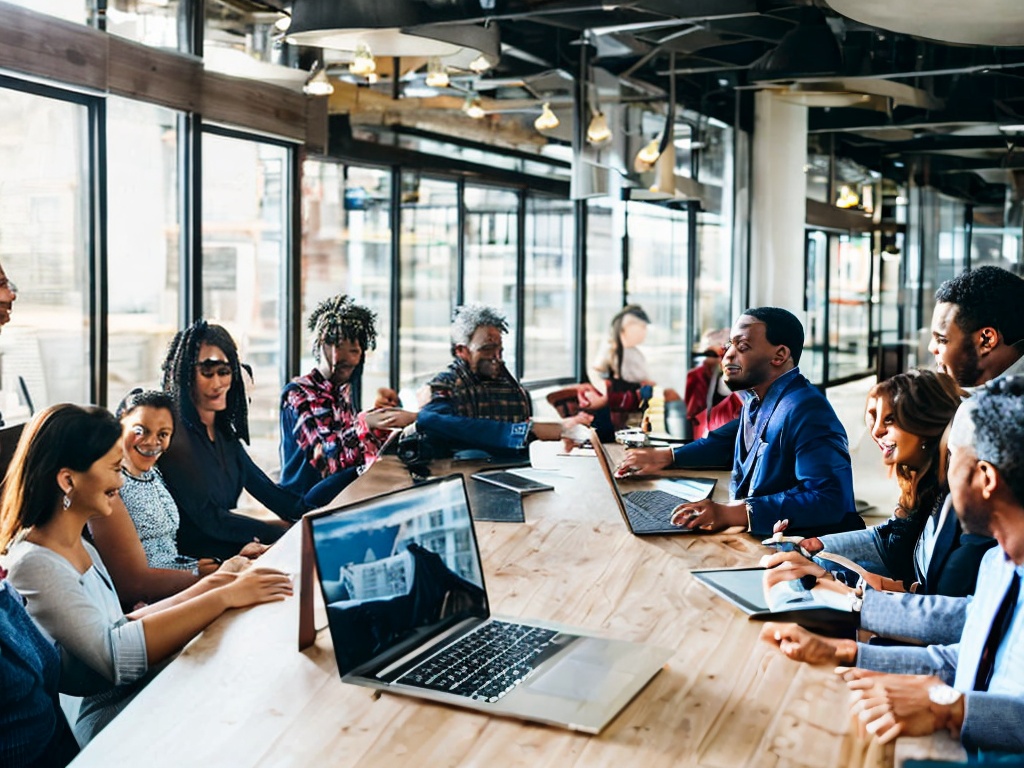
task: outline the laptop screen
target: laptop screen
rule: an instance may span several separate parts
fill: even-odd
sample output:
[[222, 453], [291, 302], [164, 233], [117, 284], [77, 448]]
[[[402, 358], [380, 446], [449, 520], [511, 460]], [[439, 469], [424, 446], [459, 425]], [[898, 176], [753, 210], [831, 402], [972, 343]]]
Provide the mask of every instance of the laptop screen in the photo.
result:
[[480, 559], [461, 474], [418, 485], [310, 517], [314, 552], [339, 669], [342, 676], [372, 660], [388, 661], [397, 658], [426, 639], [470, 617], [486, 618], [489, 614]]

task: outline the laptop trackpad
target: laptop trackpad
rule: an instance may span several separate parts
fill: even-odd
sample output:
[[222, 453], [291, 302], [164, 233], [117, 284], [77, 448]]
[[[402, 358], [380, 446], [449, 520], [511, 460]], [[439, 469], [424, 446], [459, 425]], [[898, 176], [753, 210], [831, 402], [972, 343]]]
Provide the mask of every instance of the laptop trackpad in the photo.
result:
[[615, 660], [607, 657], [607, 644], [590, 638], [584, 638], [549, 668], [525, 682], [524, 686], [535, 693], [561, 698], [580, 701], [593, 701], [610, 690], [615, 691], [624, 689], [633, 678], [632, 674], [608, 668]]

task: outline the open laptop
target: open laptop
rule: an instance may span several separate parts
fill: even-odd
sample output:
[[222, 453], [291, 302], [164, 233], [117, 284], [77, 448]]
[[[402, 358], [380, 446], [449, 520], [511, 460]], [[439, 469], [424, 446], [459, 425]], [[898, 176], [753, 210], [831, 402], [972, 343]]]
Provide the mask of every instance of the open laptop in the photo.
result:
[[673, 488], [678, 491], [674, 494], [664, 490], [638, 490], [623, 494], [620, 490], [614, 474], [614, 466], [596, 431], [591, 429], [591, 442], [605, 478], [612, 490], [620, 512], [629, 530], [636, 535], [691, 534], [696, 531], [682, 526], [674, 526], [670, 521], [673, 510], [681, 504], [708, 498], [712, 493], [717, 481], [712, 478], [683, 478], [673, 481]]
[[672, 652], [662, 648], [597, 637], [553, 624], [492, 619], [463, 477], [453, 475], [331, 510], [306, 515], [303, 524], [308, 525], [339, 670], [345, 682], [462, 706], [494, 715], [513, 716], [597, 734], [660, 670]]

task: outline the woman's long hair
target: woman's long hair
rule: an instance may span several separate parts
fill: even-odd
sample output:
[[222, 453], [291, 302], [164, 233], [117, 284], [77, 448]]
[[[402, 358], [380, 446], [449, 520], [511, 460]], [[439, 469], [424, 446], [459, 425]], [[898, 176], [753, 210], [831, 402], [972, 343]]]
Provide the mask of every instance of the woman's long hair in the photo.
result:
[[922, 439], [924, 446], [924, 459], [916, 470], [902, 464], [896, 466], [895, 473], [900, 490], [900, 505], [909, 513], [920, 510], [927, 515], [946, 486], [946, 463], [944, 434], [965, 393], [950, 376], [930, 370], [917, 369], [896, 375], [875, 385], [868, 394], [869, 401], [873, 398], [884, 399], [891, 407], [895, 424], [903, 430]]
[[236, 344], [228, 331], [221, 326], [198, 320], [176, 334], [169, 346], [162, 366], [163, 374], [162, 388], [174, 398], [178, 411], [177, 416], [187, 427], [200, 428], [201, 422], [194, 401], [199, 349], [203, 343], [220, 348], [227, 357], [233, 380], [227, 395], [226, 409], [216, 413], [215, 422], [217, 429], [230, 437], [235, 437], [249, 444], [247, 401]]
[[596, 368], [605, 378], [616, 379], [622, 379], [621, 368], [624, 349], [621, 338], [623, 324], [628, 315], [645, 323], [650, 324], [650, 318], [640, 305], [634, 304], [628, 304], [613, 317], [610, 325], [608, 341], [606, 352]]
[[0, 552], [4, 552], [17, 534], [24, 529], [48, 523], [59, 508], [63, 492], [57, 481], [58, 472], [65, 468], [80, 472], [87, 471], [93, 463], [108, 453], [121, 437], [121, 427], [116, 418], [103, 408], [64, 403], [52, 406], [37, 414], [23, 431], [6, 474], [2, 501], [0, 505]]

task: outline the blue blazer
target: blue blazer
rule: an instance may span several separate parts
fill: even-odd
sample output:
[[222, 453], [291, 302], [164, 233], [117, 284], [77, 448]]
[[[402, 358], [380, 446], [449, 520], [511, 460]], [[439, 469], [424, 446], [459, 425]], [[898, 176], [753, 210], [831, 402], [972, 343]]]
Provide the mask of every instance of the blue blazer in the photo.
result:
[[746, 500], [750, 506], [750, 531], [757, 535], [769, 536], [776, 521], [789, 519], [788, 534], [815, 535], [864, 528], [864, 523], [855, 511], [851, 462], [846, 433], [828, 401], [796, 368], [776, 381], [769, 389], [755, 417], [753, 449], [746, 452], [740, 427], [749, 416], [749, 399], [744, 405], [740, 417], [702, 439], [674, 450], [674, 466], [682, 468], [713, 467], [732, 468], [730, 492], [733, 498]]

